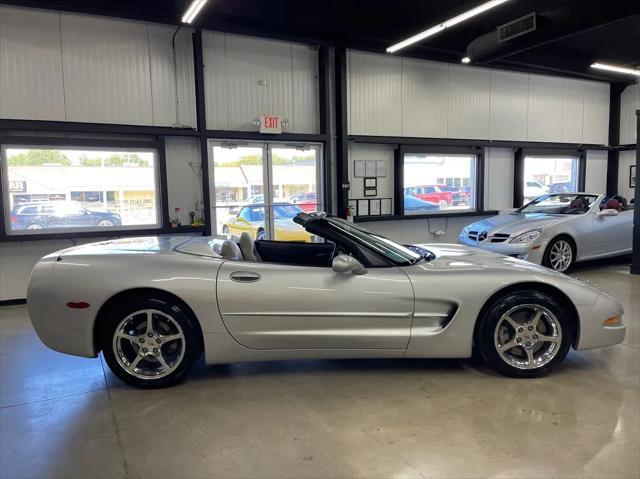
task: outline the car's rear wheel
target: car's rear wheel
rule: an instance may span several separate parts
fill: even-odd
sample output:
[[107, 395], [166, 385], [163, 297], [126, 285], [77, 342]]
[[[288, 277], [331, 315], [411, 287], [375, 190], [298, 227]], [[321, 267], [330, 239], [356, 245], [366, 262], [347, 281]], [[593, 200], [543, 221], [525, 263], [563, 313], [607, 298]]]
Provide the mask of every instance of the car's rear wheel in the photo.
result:
[[534, 291], [513, 292], [495, 301], [488, 309], [477, 328], [476, 341], [481, 354], [486, 362], [501, 374], [512, 377], [541, 377], [559, 365], [566, 356], [573, 341], [573, 330], [570, 311], [561, 303], [550, 295]]
[[97, 226], [100, 227], [109, 227], [114, 226], [114, 223], [110, 220], [101, 220], [97, 222]]
[[112, 312], [103, 327], [100, 336], [101, 346], [106, 362], [113, 373], [126, 383], [139, 388], [159, 388], [173, 385], [184, 379], [201, 352], [201, 339], [194, 319], [182, 306], [164, 298], [137, 298], [126, 303]]
[[573, 243], [567, 236], [559, 236], [551, 241], [548, 246], [543, 257], [543, 265], [559, 272], [564, 272], [568, 271], [575, 261], [576, 251]]
[[258, 229], [256, 236], [256, 240], [265, 240], [266, 238], [266, 232], [264, 229], [260, 228], [261, 229]]

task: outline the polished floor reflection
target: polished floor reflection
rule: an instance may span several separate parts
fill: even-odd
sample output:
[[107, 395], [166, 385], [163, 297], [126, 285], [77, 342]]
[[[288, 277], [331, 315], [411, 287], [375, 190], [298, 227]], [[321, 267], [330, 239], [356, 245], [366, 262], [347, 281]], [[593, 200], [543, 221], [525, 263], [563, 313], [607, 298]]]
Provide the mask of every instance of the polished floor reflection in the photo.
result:
[[187, 382], [170, 390], [140, 391], [125, 386], [109, 373], [103, 361], [71, 357], [50, 351], [38, 341], [23, 307], [0, 307], [0, 478], [97, 478], [312, 477], [432, 477], [465, 478], [557, 477], [640, 478], [640, 277], [629, 275], [628, 264], [617, 261], [580, 265], [574, 274], [610, 292], [624, 303], [628, 334], [623, 346], [571, 354], [561, 368], [545, 379], [517, 380], [500, 377], [470, 360], [340, 360], [275, 362], [205, 367], [200, 363]]

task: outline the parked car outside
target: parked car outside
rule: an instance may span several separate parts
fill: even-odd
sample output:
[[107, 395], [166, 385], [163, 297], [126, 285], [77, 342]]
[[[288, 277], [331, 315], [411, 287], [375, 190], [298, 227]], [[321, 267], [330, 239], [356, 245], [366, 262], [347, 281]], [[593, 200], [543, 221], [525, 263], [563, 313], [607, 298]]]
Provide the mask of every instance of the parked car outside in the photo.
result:
[[573, 191], [575, 189], [572, 182], [563, 182], [559, 183], [554, 183], [549, 185], [549, 192], [550, 194], [559, 193], [565, 193]]
[[415, 196], [411, 195], [404, 195], [404, 214], [412, 214], [427, 213], [440, 210], [439, 204], [423, 200]]
[[405, 195], [412, 195], [429, 202], [437, 203], [441, 209], [445, 209], [453, 205], [453, 194], [449, 191], [444, 191], [436, 185], [424, 185], [422, 186], [418, 186], [407, 188], [405, 190]]
[[548, 192], [548, 188], [536, 181], [530, 180], [525, 181], [524, 188], [524, 196], [525, 200], [531, 200]]
[[437, 187], [443, 191], [452, 193], [452, 206], [463, 206], [468, 205], [468, 201], [469, 193], [459, 188], [454, 187], [443, 184], [438, 184]]
[[[232, 235], [238, 239], [244, 231], [249, 233], [251, 237], [260, 240], [266, 239], [265, 210], [264, 206], [255, 206], [249, 205], [241, 208], [238, 214], [230, 219], [222, 228], [222, 233], [226, 235]], [[294, 223], [293, 218], [299, 213], [304, 212], [298, 205], [288, 204], [273, 204], [274, 224], [274, 239], [285, 241], [300, 241], [307, 242], [311, 241], [311, 236], [302, 228]]]
[[109, 227], [118, 226], [122, 224], [121, 216], [117, 213], [107, 211], [91, 210], [76, 202], [66, 201], [55, 201], [57, 202], [25, 203], [13, 206], [10, 216], [11, 230], [35, 230], [57, 228]]
[[318, 207], [317, 202], [317, 194], [314, 192], [306, 192], [308, 193], [303, 193], [292, 196], [289, 200], [291, 203], [295, 204], [300, 207], [303, 211], [308, 213], [312, 212], [316, 212]]

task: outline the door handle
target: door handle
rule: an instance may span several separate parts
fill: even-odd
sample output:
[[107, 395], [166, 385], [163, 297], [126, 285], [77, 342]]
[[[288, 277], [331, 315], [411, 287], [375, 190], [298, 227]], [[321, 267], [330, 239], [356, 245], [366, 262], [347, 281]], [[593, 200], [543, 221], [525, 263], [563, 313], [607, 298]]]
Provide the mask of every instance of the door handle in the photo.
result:
[[237, 271], [230, 274], [230, 279], [235, 282], [248, 283], [260, 281], [261, 277], [259, 273], [247, 271]]

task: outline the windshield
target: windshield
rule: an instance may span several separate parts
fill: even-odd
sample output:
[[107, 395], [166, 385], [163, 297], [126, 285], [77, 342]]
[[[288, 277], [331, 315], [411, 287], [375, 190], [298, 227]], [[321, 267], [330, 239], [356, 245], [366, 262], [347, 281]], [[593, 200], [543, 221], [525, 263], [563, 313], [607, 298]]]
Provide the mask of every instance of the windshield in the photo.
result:
[[298, 206], [290, 205], [283, 205], [279, 206], [274, 206], [274, 213], [275, 219], [290, 219], [294, 217], [299, 213], [303, 211]]
[[590, 208], [598, 197], [596, 195], [576, 194], [552, 194], [540, 196], [532, 201], [515, 212], [522, 213], [538, 213], [568, 215], [577, 215], [587, 213]]
[[339, 230], [343, 235], [383, 256], [394, 264], [401, 265], [410, 265], [414, 264], [425, 257], [417, 252], [377, 234], [339, 218], [331, 218], [329, 225]]

